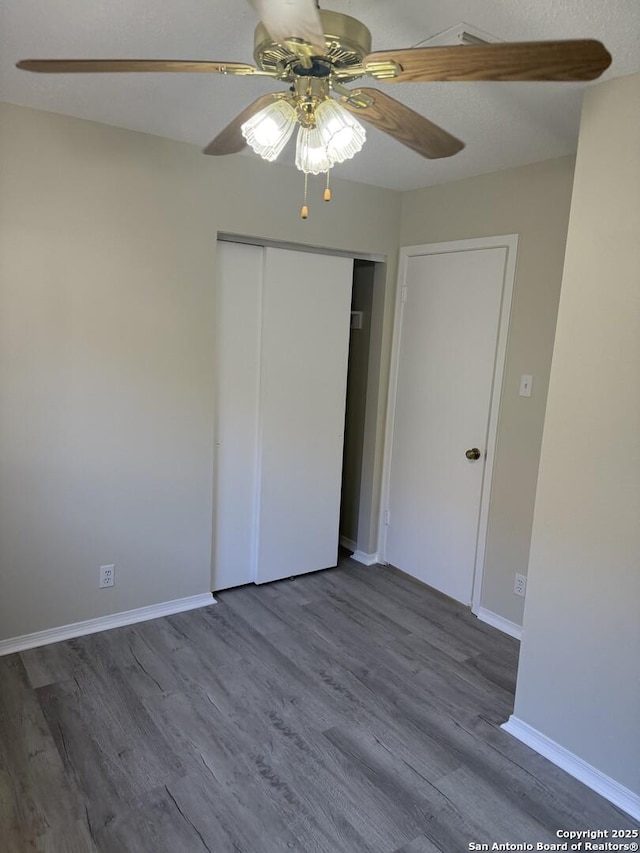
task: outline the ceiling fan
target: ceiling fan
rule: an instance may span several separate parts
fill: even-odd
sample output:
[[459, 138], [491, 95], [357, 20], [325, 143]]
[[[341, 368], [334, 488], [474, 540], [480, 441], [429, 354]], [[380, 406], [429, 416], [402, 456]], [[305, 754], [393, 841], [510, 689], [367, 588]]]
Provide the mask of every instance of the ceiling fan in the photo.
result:
[[386, 133], [424, 157], [434, 159], [452, 156], [462, 149], [465, 143], [384, 92], [371, 88], [348, 88], [344, 85], [366, 76], [382, 83], [449, 81], [587, 81], [597, 78], [609, 65], [612, 57], [601, 43], [591, 39], [419, 47], [371, 53], [371, 33], [361, 21], [344, 14], [318, 9], [315, 0], [250, 0], [261, 20], [255, 31], [254, 65], [235, 62], [131, 59], [27, 59], [16, 63], [19, 69], [50, 73], [129, 72], [181, 72], [270, 77], [289, 85], [287, 91], [263, 95], [247, 107], [203, 150], [208, 155], [225, 155], [239, 152], [249, 145], [266, 160], [275, 160], [299, 124], [295, 165], [305, 173], [305, 201], [301, 216], [307, 218], [306, 181], [308, 174], [327, 173], [326, 201], [331, 198], [327, 177], [332, 166], [353, 156], [363, 145], [366, 133], [358, 118]]

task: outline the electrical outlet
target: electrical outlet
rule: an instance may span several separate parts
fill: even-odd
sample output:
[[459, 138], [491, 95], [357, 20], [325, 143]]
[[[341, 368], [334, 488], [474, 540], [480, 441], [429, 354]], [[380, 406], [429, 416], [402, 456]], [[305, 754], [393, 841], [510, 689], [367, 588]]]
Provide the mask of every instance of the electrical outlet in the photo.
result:
[[514, 590], [514, 594], [521, 597], [525, 597], [526, 591], [526, 587], [527, 579], [525, 575], [519, 574], [515, 574]]
[[115, 564], [105, 565], [100, 567], [99, 576], [99, 589], [113, 587], [115, 583]]

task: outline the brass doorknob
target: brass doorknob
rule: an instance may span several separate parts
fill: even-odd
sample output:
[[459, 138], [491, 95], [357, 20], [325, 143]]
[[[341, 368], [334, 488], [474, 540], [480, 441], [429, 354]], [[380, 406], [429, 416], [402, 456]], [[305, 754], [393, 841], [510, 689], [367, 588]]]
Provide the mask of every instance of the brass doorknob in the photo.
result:
[[474, 447], [475, 448], [468, 449], [465, 454], [467, 459], [472, 460], [477, 460], [481, 457], [481, 453], [479, 449]]

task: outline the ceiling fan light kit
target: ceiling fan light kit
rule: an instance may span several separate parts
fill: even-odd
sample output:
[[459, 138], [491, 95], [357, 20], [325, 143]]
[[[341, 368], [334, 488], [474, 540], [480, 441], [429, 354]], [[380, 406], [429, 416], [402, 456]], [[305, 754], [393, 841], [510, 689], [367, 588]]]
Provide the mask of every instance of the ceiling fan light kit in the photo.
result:
[[[289, 99], [278, 100], [261, 109], [242, 124], [240, 129], [243, 137], [254, 152], [269, 161], [274, 161], [280, 154], [293, 133], [296, 123], [300, 123], [297, 139], [296, 167], [306, 173], [316, 174], [326, 171], [336, 164], [351, 158], [360, 151], [366, 138], [366, 131], [357, 120], [326, 93], [320, 103], [310, 88], [308, 93], [298, 91]], [[304, 88], [299, 86], [295, 90]]]
[[361, 150], [366, 139], [366, 131], [358, 120], [332, 99], [327, 99], [320, 104], [316, 110], [316, 123], [323, 141], [326, 147], [328, 157], [332, 164], [341, 163], [351, 158]]
[[275, 161], [292, 135], [297, 122], [297, 113], [293, 106], [286, 100], [277, 100], [253, 115], [241, 125], [241, 132], [247, 143], [259, 156], [270, 162]]
[[307, 175], [311, 174], [315, 175], [328, 172], [332, 164], [328, 156], [327, 150], [320, 133], [318, 127], [300, 127], [297, 138], [295, 163], [296, 167]]
[[295, 164], [305, 174], [305, 196], [301, 216], [308, 217], [307, 193], [308, 175], [328, 174], [324, 200], [330, 200], [329, 169], [359, 153], [367, 137], [359, 118], [430, 160], [453, 156], [464, 148], [464, 143], [421, 115], [377, 89], [350, 89], [343, 85], [368, 75], [381, 83], [448, 81], [588, 81], [597, 78], [610, 66], [611, 56], [600, 42], [590, 39], [539, 42], [483, 43], [481, 38], [452, 45], [439, 44], [371, 53], [371, 33], [365, 25], [349, 15], [316, 9], [315, 0], [251, 0], [263, 20], [255, 30], [254, 49], [255, 66], [231, 62], [174, 60], [119, 60], [97, 59], [22, 60], [16, 64], [23, 70], [48, 73], [135, 72], [182, 72], [269, 77], [289, 85], [289, 92], [262, 96], [246, 108], [203, 150], [215, 156], [241, 152], [247, 144], [266, 161], [275, 161], [299, 124]]
[[[262, 108], [243, 123], [240, 128], [241, 134], [255, 153], [269, 161], [274, 161], [285, 147], [298, 122], [295, 163], [296, 167], [306, 175], [328, 173], [333, 166], [352, 158], [360, 151], [366, 139], [366, 131], [359, 121], [332, 97], [330, 90], [334, 87], [348, 99], [352, 92], [332, 80], [330, 68], [320, 62], [319, 58], [312, 58], [310, 67], [301, 66], [291, 80], [291, 89], [289, 95]], [[272, 64], [277, 53], [272, 42], [266, 43], [263, 37], [263, 27], [258, 26], [256, 55], [261, 64]], [[301, 63], [300, 58], [287, 47], [282, 53], [288, 56], [290, 63]], [[308, 218], [307, 191], [309, 181], [305, 180], [305, 195], [302, 217]], [[326, 202], [331, 199], [331, 192], [327, 186], [323, 197]], [[356, 54], [352, 45], [348, 54], [350, 62]], [[346, 51], [341, 47], [342, 57]]]

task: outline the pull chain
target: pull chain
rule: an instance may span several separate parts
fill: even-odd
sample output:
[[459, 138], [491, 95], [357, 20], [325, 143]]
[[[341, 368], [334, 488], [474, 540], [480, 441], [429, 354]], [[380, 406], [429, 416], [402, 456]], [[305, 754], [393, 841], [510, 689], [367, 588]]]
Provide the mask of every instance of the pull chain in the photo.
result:
[[304, 193], [303, 204], [301, 210], [301, 218], [304, 220], [308, 219], [309, 211], [307, 203], [308, 187], [308, 173], [305, 173], [304, 184]]
[[332, 196], [330, 186], [330, 169], [328, 169], [326, 175], [327, 173], [326, 186], [324, 192], [323, 198], [325, 202], [331, 201]]

